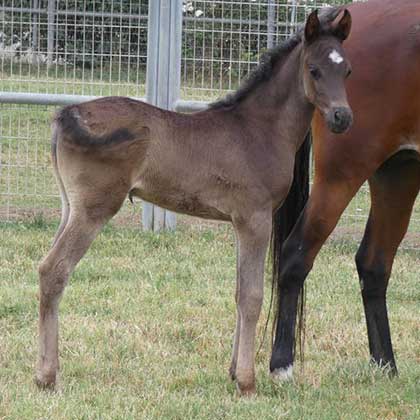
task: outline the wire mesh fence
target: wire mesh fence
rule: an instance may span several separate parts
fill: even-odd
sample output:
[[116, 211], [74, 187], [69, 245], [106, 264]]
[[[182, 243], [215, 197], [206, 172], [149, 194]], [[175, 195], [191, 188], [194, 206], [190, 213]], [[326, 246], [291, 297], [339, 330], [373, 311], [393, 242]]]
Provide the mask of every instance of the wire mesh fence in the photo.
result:
[[207, 0], [203, 1], [189, 1], [185, 6], [182, 71], [183, 97], [194, 98], [206, 101], [225, 94], [238, 86], [240, 81], [257, 65], [260, 54], [272, 47], [278, 42], [290, 36], [296, 29], [299, 23], [303, 22], [306, 14], [311, 10], [309, 5], [316, 6], [316, 2], [278, 1], [270, 0], [258, 1], [222, 0], [216, 1]]
[[[143, 97], [145, 93], [147, 54], [148, 0], [0, 0], [0, 92], [15, 92], [98, 96], [117, 95]], [[199, 0], [182, 2], [184, 18], [182, 44], [181, 99], [211, 101], [237, 88], [240, 82], [257, 64], [261, 53], [292, 34], [303, 21], [312, 8], [322, 6], [324, 2], [284, 0]], [[55, 106], [0, 104], [0, 220], [17, 220], [38, 215], [58, 216], [60, 204], [49, 157], [50, 122]], [[339, 228], [343, 232], [360, 235], [368, 214], [370, 203], [368, 189], [364, 186], [346, 211]], [[420, 248], [420, 206], [417, 202], [409, 235], [409, 244]], [[154, 28], [159, 32], [165, 28]]]
[[0, 70], [2, 75], [1, 90], [12, 92], [59, 93], [102, 96], [111, 95], [143, 96], [144, 92], [147, 53], [147, 1], [104, 1], [44, 0], [0, 0]]
[[58, 191], [52, 174], [50, 158], [49, 124], [52, 111], [51, 107], [20, 105], [0, 104], [0, 154], [1, 158], [0, 169], [0, 220], [16, 220], [35, 217], [40, 214], [49, 215], [59, 215], [59, 206]]
[[[105, 1], [49, 0], [0, 0], [0, 92], [98, 96], [119, 95], [138, 97], [144, 96], [147, 58], [147, 22], [148, 0]], [[56, 107], [47, 107], [43, 105], [20, 105], [0, 103], [0, 220], [18, 220], [39, 215], [55, 216], [59, 214], [60, 203], [50, 164], [50, 123]]]

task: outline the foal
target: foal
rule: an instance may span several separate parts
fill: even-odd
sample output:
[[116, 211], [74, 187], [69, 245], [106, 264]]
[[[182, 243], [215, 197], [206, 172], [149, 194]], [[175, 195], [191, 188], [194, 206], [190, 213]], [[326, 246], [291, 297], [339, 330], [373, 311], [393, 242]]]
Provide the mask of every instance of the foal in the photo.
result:
[[344, 132], [352, 122], [352, 114], [347, 102], [344, 81], [350, 71], [341, 44], [347, 37], [352, 23], [348, 10], [341, 15], [334, 9], [320, 18], [316, 11], [310, 15], [304, 29], [263, 57], [262, 63], [236, 93], [210, 106], [208, 110], [191, 115], [177, 114], [126, 98], [117, 97], [105, 98], [64, 108], [56, 116], [53, 127], [52, 159], [61, 193], [62, 205], [62, 219], [51, 250], [39, 267], [40, 281], [39, 357], [36, 378], [37, 384], [42, 387], [54, 387], [58, 369], [58, 305], [69, 276], [103, 226], [120, 208], [128, 193], [179, 213], [232, 222], [237, 240], [237, 321], [230, 372], [242, 395], [255, 393], [254, 352], [256, 326], [262, 305], [264, 261], [271, 234], [273, 212], [286, 197], [292, 181], [295, 156], [305, 139], [315, 108], [319, 109], [331, 130], [335, 132]]

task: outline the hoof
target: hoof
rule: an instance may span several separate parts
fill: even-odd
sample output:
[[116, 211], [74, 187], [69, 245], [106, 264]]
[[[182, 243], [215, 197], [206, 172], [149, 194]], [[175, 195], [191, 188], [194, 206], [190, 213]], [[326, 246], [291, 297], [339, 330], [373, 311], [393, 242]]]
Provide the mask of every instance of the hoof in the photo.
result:
[[371, 361], [372, 364], [382, 370], [382, 371], [387, 377], [391, 379], [397, 377], [398, 377], [398, 371], [394, 361], [388, 362], [384, 362], [381, 360], [378, 361], [372, 358]]
[[249, 397], [255, 394], [256, 390], [256, 385], [255, 374], [254, 369], [240, 369], [239, 370], [237, 366], [235, 375], [236, 379], [236, 387], [238, 392], [240, 396]]
[[253, 397], [256, 393], [256, 388], [255, 383], [247, 385], [241, 385], [237, 382], [236, 387], [237, 385], [237, 390], [240, 396], [240, 397], [244, 397], [248, 398]]
[[52, 391], [56, 390], [56, 374], [40, 375], [42, 374], [37, 373], [36, 378], [35, 376], [34, 381], [38, 388], [44, 390], [48, 390]]
[[386, 372], [387, 376], [391, 379], [396, 378], [399, 376], [399, 373], [396, 367], [395, 366], [388, 368]]
[[284, 368], [278, 368], [273, 370], [270, 374], [272, 378], [275, 382], [282, 382], [291, 381], [293, 378], [293, 365], [289, 365], [288, 367]]

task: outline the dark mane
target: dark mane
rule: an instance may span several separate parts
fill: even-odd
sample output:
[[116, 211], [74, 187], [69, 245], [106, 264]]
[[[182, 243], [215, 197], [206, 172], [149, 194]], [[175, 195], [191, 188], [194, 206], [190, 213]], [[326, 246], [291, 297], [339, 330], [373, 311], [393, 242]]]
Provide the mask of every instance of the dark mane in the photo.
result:
[[273, 69], [278, 62], [287, 56], [298, 45], [299, 45], [302, 39], [300, 31], [290, 38], [264, 53], [261, 57], [259, 65], [255, 68], [241, 84], [239, 88], [234, 92], [217, 101], [210, 104], [209, 108], [214, 109], [225, 108], [229, 108], [237, 104], [247, 97], [249, 93], [253, 91], [262, 83], [270, 79], [273, 73]]
[[[273, 74], [273, 71], [276, 65], [290, 54], [303, 40], [304, 26], [301, 26], [294, 35], [266, 52], [261, 56], [259, 65], [250, 73], [235, 92], [229, 94], [221, 99], [209, 104], [209, 109], [231, 108], [242, 101], [262, 83], [270, 79]], [[329, 23], [336, 19], [343, 7], [341, 6], [324, 9], [320, 14], [319, 18], [323, 28], [322, 33], [327, 34], [329, 31]]]

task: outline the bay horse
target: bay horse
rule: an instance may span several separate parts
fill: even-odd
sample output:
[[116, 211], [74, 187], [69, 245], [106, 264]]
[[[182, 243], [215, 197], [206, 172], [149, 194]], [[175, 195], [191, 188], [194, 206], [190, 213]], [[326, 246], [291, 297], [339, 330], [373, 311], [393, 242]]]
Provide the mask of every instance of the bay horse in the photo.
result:
[[237, 320], [230, 373], [242, 395], [255, 393], [254, 355], [256, 326], [262, 304], [264, 262], [272, 231], [272, 215], [286, 197], [293, 178], [295, 155], [307, 136], [315, 108], [321, 112], [330, 130], [338, 133], [346, 130], [352, 122], [352, 113], [346, 98], [345, 81], [350, 72], [350, 65], [341, 46], [351, 30], [350, 12], [334, 9], [319, 17], [316, 11], [308, 17], [305, 27], [294, 36], [265, 55], [261, 64], [237, 92], [213, 104], [208, 110], [189, 115], [166, 111], [132, 99], [117, 97], [104, 98], [65, 108], [58, 112], [53, 123], [52, 159], [62, 198], [62, 218], [51, 249], [40, 265], [39, 354], [35, 381], [41, 387], [54, 388], [59, 367], [58, 354], [58, 305], [69, 276], [103, 226], [120, 208], [127, 196], [135, 196], [170, 210], [195, 216], [232, 222], [237, 242]]
[[[308, 202], [308, 173], [295, 173], [295, 179], [289, 195], [275, 217], [273, 257], [274, 281], [276, 285], [278, 305], [270, 369], [274, 377], [281, 379], [291, 378], [296, 341], [295, 336], [298, 307], [303, 311], [303, 300], [299, 306], [298, 296], [302, 296], [304, 282], [320, 249], [336, 225], [343, 212], [360, 187], [368, 180], [371, 194], [371, 208], [363, 239], [356, 256], [356, 263], [365, 313], [371, 359], [391, 375], [398, 374], [392, 346], [386, 303], [386, 292], [396, 251], [406, 232], [420, 185], [420, 2], [416, 0], [372, 0], [366, 3], [355, 3], [348, 6], [353, 18], [352, 34], [346, 42], [344, 50], [355, 68], [347, 88], [355, 121], [350, 130], [339, 138], [328, 130], [317, 111], [312, 124], [315, 176]], [[306, 161], [310, 157], [307, 149], [297, 158]]]

